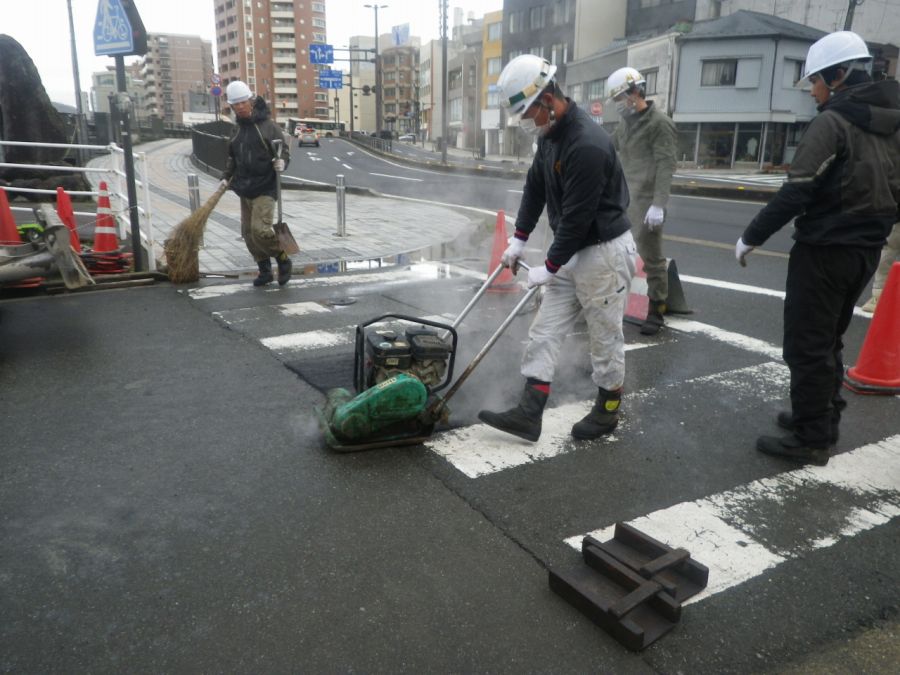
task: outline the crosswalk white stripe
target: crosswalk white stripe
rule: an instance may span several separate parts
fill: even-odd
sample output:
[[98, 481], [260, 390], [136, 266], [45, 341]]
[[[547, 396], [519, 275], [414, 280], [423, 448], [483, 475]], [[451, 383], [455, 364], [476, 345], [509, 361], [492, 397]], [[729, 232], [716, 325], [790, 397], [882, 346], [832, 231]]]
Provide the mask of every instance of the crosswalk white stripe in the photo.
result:
[[[704, 498], [674, 505], [628, 522], [641, 531], [673, 547], [683, 547], [690, 551], [693, 558], [710, 568], [709, 586], [689, 602], [695, 602], [742, 583], [788, 560], [798, 558], [888, 522], [900, 514], [900, 434], [833, 457], [825, 467], [809, 466], [750, 483]], [[822, 532], [824, 519], [812, 527], [803, 519], [791, 518], [791, 506], [814, 502], [823, 485], [836, 488], [853, 497], [846, 504], [834, 499], [829, 504], [830, 531]], [[766, 542], [766, 531], [777, 526], [766, 519], [764, 506], [777, 508], [784, 516], [777, 521], [780, 541], [790, 541], [789, 548]], [[613, 538], [614, 524], [588, 533], [602, 542]], [[565, 538], [566, 543], [580, 551], [583, 535]]]
[[[376, 273], [341, 275], [324, 275], [305, 278], [300, 276], [293, 277], [289, 289], [301, 288], [347, 286], [377, 284], [384, 285], [394, 285], [411, 281], [423, 281], [453, 277], [469, 278], [484, 281], [486, 274], [477, 272], [461, 267], [439, 263], [419, 263], [409, 266], [384, 270]], [[185, 293], [194, 300], [201, 300], [219, 298], [241, 293], [258, 293], [262, 290], [254, 287], [247, 281], [239, 283], [218, 284], [179, 291]], [[283, 287], [262, 288], [263, 292], [285, 293]]]
[[[299, 332], [274, 336], [261, 339], [261, 343], [268, 348], [280, 352], [305, 351], [355, 343], [356, 324], [329, 330], [318, 330]], [[379, 330], [388, 327], [392, 327], [401, 322], [389, 320], [374, 323], [367, 327], [367, 330]], [[431, 315], [420, 318], [431, 321], [446, 323], [451, 323], [454, 317], [446, 315]]]
[[666, 323], [670, 328], [681, 332], [697, 334], [749, 351], [761, 354], [773, 359], [782, 359], [782, 348], [768, 342], [730, 331], [724, 330], [708, 324], [673, 316], [666, 316]]
[[[570, 434], [572, 425], [591, 410], [592, 400], [573, 402], [546, 409], [543, 416], [541, 437], [534, 443], [522, 440], [483, 424], [476, 424], [436, 434], [424, 444], [434, 452], [443, 457], [469, 478], [475, 478], [550, 458], [578, 449]], [[626, 395], [623, 404], [627, 409], [629, 398], [668, 397], [673, 389], [681, 389], [692, 383], [711, 385], [710, 398], [715, 397], [715, 388], [727, 389], [731, 397], [750, 391], [754, 397], [782, 396], [789, 385], [789, 372], [783, 364], [768, 362], [759, 365], [692, 378], [663, 386], [657, 386]], [[634, 424], [626, 414], [622, 418], [617, 433], [627, 432]], [[605, 444], [618, 442], [618, 435], [612, 434], [598, 441]]]

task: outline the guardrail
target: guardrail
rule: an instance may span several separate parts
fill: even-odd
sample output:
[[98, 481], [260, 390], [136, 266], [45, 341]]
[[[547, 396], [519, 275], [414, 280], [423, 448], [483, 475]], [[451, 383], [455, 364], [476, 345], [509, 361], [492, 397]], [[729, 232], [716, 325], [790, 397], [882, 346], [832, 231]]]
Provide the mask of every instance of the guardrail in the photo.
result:
[[[100, 174], [109, 176], [109, 193], [112, 210], [116, 218], [119, 240], [126, 239], [130, 230], [130, 223], [124, 165], [124, 150], [114, 143], [101, 145], [47, 143], [20, 141], [0, 141], [0, 146], [10, 146], [86, 150], [102, 154], [109, 153], [110, 167], [102, 167], [16, 163], [0, 162], [0, 168], [13, 168], [64, 173], [80, 173], [86, 176]], [[153, 251], [154, 242], [148, 166], [145, 153], [133, 153], [135, 169], [135, 183], [139, 190], [136, 208], [139, 218], [142, 239], [148, 250]], [[8, 186], [4, 188], [7, 192], [14, 193], [56, 196], [56, 190]], [[97, 189], [88, 191], [78, 190], [66, 192], [71, 196], [90, 197], [95, 200], [100, 195]], [[94, 216], [96, 211], [74, 211], [77, 216]], [[11, 206], [13, 211], [31, 213], [31, 208]], [[149, 254], [149, 270], [154, 271], [156, 267], [154, 256]]]

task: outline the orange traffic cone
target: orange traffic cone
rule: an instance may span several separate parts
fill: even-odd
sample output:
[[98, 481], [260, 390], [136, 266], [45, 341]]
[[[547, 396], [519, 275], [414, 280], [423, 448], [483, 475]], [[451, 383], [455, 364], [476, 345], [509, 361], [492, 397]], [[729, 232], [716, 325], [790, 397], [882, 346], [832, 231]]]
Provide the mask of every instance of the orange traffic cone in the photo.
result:
[[14, 217], [11, 210], [5, 190], [0, 187], [0, 245], [19, 245], [23, 243], [19, 234]]
[[73, 249], [76, 253], [80, 253], [81, 249], [80, 241], [77, 232], [77, 224], [71, 202], [70, 198], [61, 186], [57, 188], [57, 212], [60, 218], [70, 231], [70, 243]]
[[[494, 272], [501, 263], [501, 258], [508, 245], [505, 223], [505, 214], [504, 210], [499, 210], [497, 214], [492, 253], [488, 271], [489, 275]], [[489, 292], [514, 292], [520, 290], [520, 286], [515, 283], [514, 276], [509, 268], [505, 268], [486, 290]]]
[[891, 395], [900, 394], [900, 262], [895, 262], [892, 267], [877, 305], [856, 366], [850, 368], [844, 376], [844, 386], [858, 394], [878, 394]]
[[102, 181], [99, 184], [99, 192], [93, 249], [94, 253], [101, 253], [118, 251], [117, 230], [115, 221], [113, 217], [106, 183]]

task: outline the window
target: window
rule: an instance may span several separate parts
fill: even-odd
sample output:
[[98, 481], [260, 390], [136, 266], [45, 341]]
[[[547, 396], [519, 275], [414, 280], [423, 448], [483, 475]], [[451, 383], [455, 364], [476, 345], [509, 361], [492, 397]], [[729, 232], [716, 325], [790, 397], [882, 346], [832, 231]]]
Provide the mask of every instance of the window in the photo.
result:
[[586, 88], [587, 89], [586, 96], [586, 100], [594, 101], [595, 100], [603, 100], [604, 96], [606, 79], [599, 79], [587, 83]]
[[517, 11], [515, 12], [511, 12], [508, 19], [508, 33], [513, 34], [520, 32], [522, 29], [522, 11]]
[[577, 103], [583, 101], [582, 96], [582, 91], [583, 89], [582, 84], [571, 85], [568, 89], [568, 94], [571, 99]]
[[508, 54], [508, 61], [510, 61], [517, 57], [526, 53], [524, 50], [511, 50]]
[[396, 95], [396, 91], [394, 87], [386, 87], [384, 90], [384, 96], [387, 98], [394, 98]]
[[533, 7], [530, 9], [529, 26], [531, 30], [536, 30], [544, 27], [544, 15], [543, 6]]
[[658, 74], [658, 70], [654, 69], [649, 71], [642, 71], [646, 82], [645, 93], [647, 96], [657, 94], [658, 92], [657, 86]]
[[499, 22], [488, 24], [488, 41], [497, 41], [502, 39], [502, 24]]
[[540, 57], [543, 58], [543, 51], [542, 47], [538, 46], [539, 47], [534, 47], [529, 50], [529, 53]]
[[565, 63], [567, 59], [567, 45], [563, 43], [564, 44], [556, 44], [551, 47], [550, 58], [551, 63], [555, 65], [561, 65]]
[[314, 17], [312, 20], [312, 25], [317, 28], [325, 28], [326, 26], [326, 22], [325, 20], [320, 18]]
[[736, 80], [737, 64], [737, 60], [733, 59], [726, 60], [711, 60], [702, 62], [701, 81], [701, 86], [734, 86]]
[[496, 91], [489, 91], [487, 98], [487, 106], [490, 108], [499, 107], [499, 92], [495, 90]]

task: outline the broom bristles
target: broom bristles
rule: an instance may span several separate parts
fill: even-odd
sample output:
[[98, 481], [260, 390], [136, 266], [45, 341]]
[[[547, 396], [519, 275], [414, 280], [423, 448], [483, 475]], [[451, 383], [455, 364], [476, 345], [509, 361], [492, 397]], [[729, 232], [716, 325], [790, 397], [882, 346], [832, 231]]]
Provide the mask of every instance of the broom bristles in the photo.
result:
[[164, 249], [167, 262], [169, 279], [174, 283], [187, 283], [197, 281], [199, 277], [199, 262], [198, 251], [201, 239], [209, 216], [229, 186], [221, 185], [200, 208], [193, 212], [176, 226], [164, 244]]

